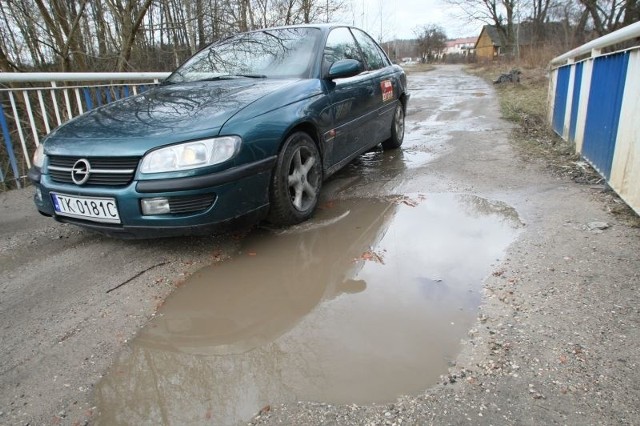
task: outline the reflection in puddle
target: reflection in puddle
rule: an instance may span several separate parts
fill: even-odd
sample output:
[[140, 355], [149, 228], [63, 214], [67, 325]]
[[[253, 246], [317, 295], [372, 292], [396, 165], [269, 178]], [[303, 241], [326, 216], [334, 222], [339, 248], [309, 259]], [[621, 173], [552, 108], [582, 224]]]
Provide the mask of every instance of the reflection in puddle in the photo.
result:
[[261, 230], [243, 242], [243, 250], [231, 260], [200, 270], [166, 301], [158, 316], [132, 341], [130, 353], [124, 354], [97, 388], [98, 424], [186, 424], [195, 423], [232, 424], [249, 419], [267, 404], [306, 400], [338, 403], [392, 402], [400, 394], [420, 392], [435, 382], [459, 350], [459, 343], [474, 320], [481, 293], [481, 283], [515, 237], [521, 225], [515, 211], [508, 206], [472, 196], [437, 194], [409, 198], [369, 199], [329, 202], [311, 222], [280, 232]]

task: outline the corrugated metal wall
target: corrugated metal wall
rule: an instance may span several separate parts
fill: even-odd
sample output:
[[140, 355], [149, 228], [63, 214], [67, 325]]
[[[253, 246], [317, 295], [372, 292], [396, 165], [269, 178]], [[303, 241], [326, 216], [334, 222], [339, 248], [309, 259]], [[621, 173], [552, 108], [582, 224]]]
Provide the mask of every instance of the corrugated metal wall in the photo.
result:
[[606, 179], [609, 185], [640, 215], [640, 49], [634, 49], [586, 59], [577, 63], [570, 63], [552, 70], [552, 78], [550, 102], [552, 126], [555, 132], [565, 139], [575, 143], [577, 151]]
[[553, 109], [553, 128], [559, 135], [563, 135], [564, 131], [565, 113], [566, 115], [568, 89], [571, 69], [570, 67], [561, 67], [558, 71], [555, 93], [555, 101]]
[[626, 81], [626, 76], [629, 52], [622, 53], [596, 58], [594, 62], [585, 127], [582, 154], [588, 162], [592, 164], [599, 173], [608, 180], [610, 175], [616, 142], [623, 94]]

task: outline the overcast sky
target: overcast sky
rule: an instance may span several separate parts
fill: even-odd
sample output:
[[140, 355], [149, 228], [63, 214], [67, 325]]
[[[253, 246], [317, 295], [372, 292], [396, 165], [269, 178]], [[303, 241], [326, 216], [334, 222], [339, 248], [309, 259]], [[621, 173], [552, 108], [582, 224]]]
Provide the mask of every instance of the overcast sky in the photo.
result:
[[379, 41], [381, 33], [381, 27], [383, 41], [399, 38], [415, 38], [413, 30], [419, 26], [430, 24], [436, 24], [442, 27], [449, 38], [475, 36], [479, 34], [482, 24], [476, 23], [470, 23], [460, 17], [460, 13], [442, 0], [347, 0], [348, 10], [343, 13], [340, 19], [346, 23], [353, 24], [364, 29]]

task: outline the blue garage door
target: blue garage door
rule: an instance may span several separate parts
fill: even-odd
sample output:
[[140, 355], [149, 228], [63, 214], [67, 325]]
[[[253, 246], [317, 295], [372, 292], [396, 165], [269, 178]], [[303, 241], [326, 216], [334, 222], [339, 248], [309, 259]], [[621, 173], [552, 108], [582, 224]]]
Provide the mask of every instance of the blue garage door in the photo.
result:
[[594, 62], [586, 121], [583, 149], [583, 155], [604, 178], [609, 179], [610, 175], [617, 133], [629, 57], [629, 52], [624, 52], [612, 55], [596, 58]]
[[567, 99], [569, 79], [571, 66], [565, 66], [558, 69], [558, 73], [555, 96], [553, 115], [553, 130], [562, 137], [565, 118]]

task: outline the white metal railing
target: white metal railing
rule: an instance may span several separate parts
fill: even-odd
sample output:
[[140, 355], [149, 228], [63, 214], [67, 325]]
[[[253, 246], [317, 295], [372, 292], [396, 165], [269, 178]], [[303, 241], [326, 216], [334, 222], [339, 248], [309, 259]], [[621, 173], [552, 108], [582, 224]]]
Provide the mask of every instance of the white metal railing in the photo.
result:
[[609, 34], [587, 43], [570, 51], [551, 60], [550, 65], [555, 67], [574, 62], [576, 58], [589, 54], [593, 57], [600, 56], [602, 49], [640, 37], [640, 22], [636, 22], [636, 23], [629, 25]]
[[[142, 92], [167, 77], [170, 73], [138, 73], [0, 73], [0, 156], [0, 190], [22, 186], [31, 165], [31, 157], [43, 137], [55, 127], [76, 116], [107, 103]], [[16, 150], [14, 141], [19, 141], [20, 147]]]

